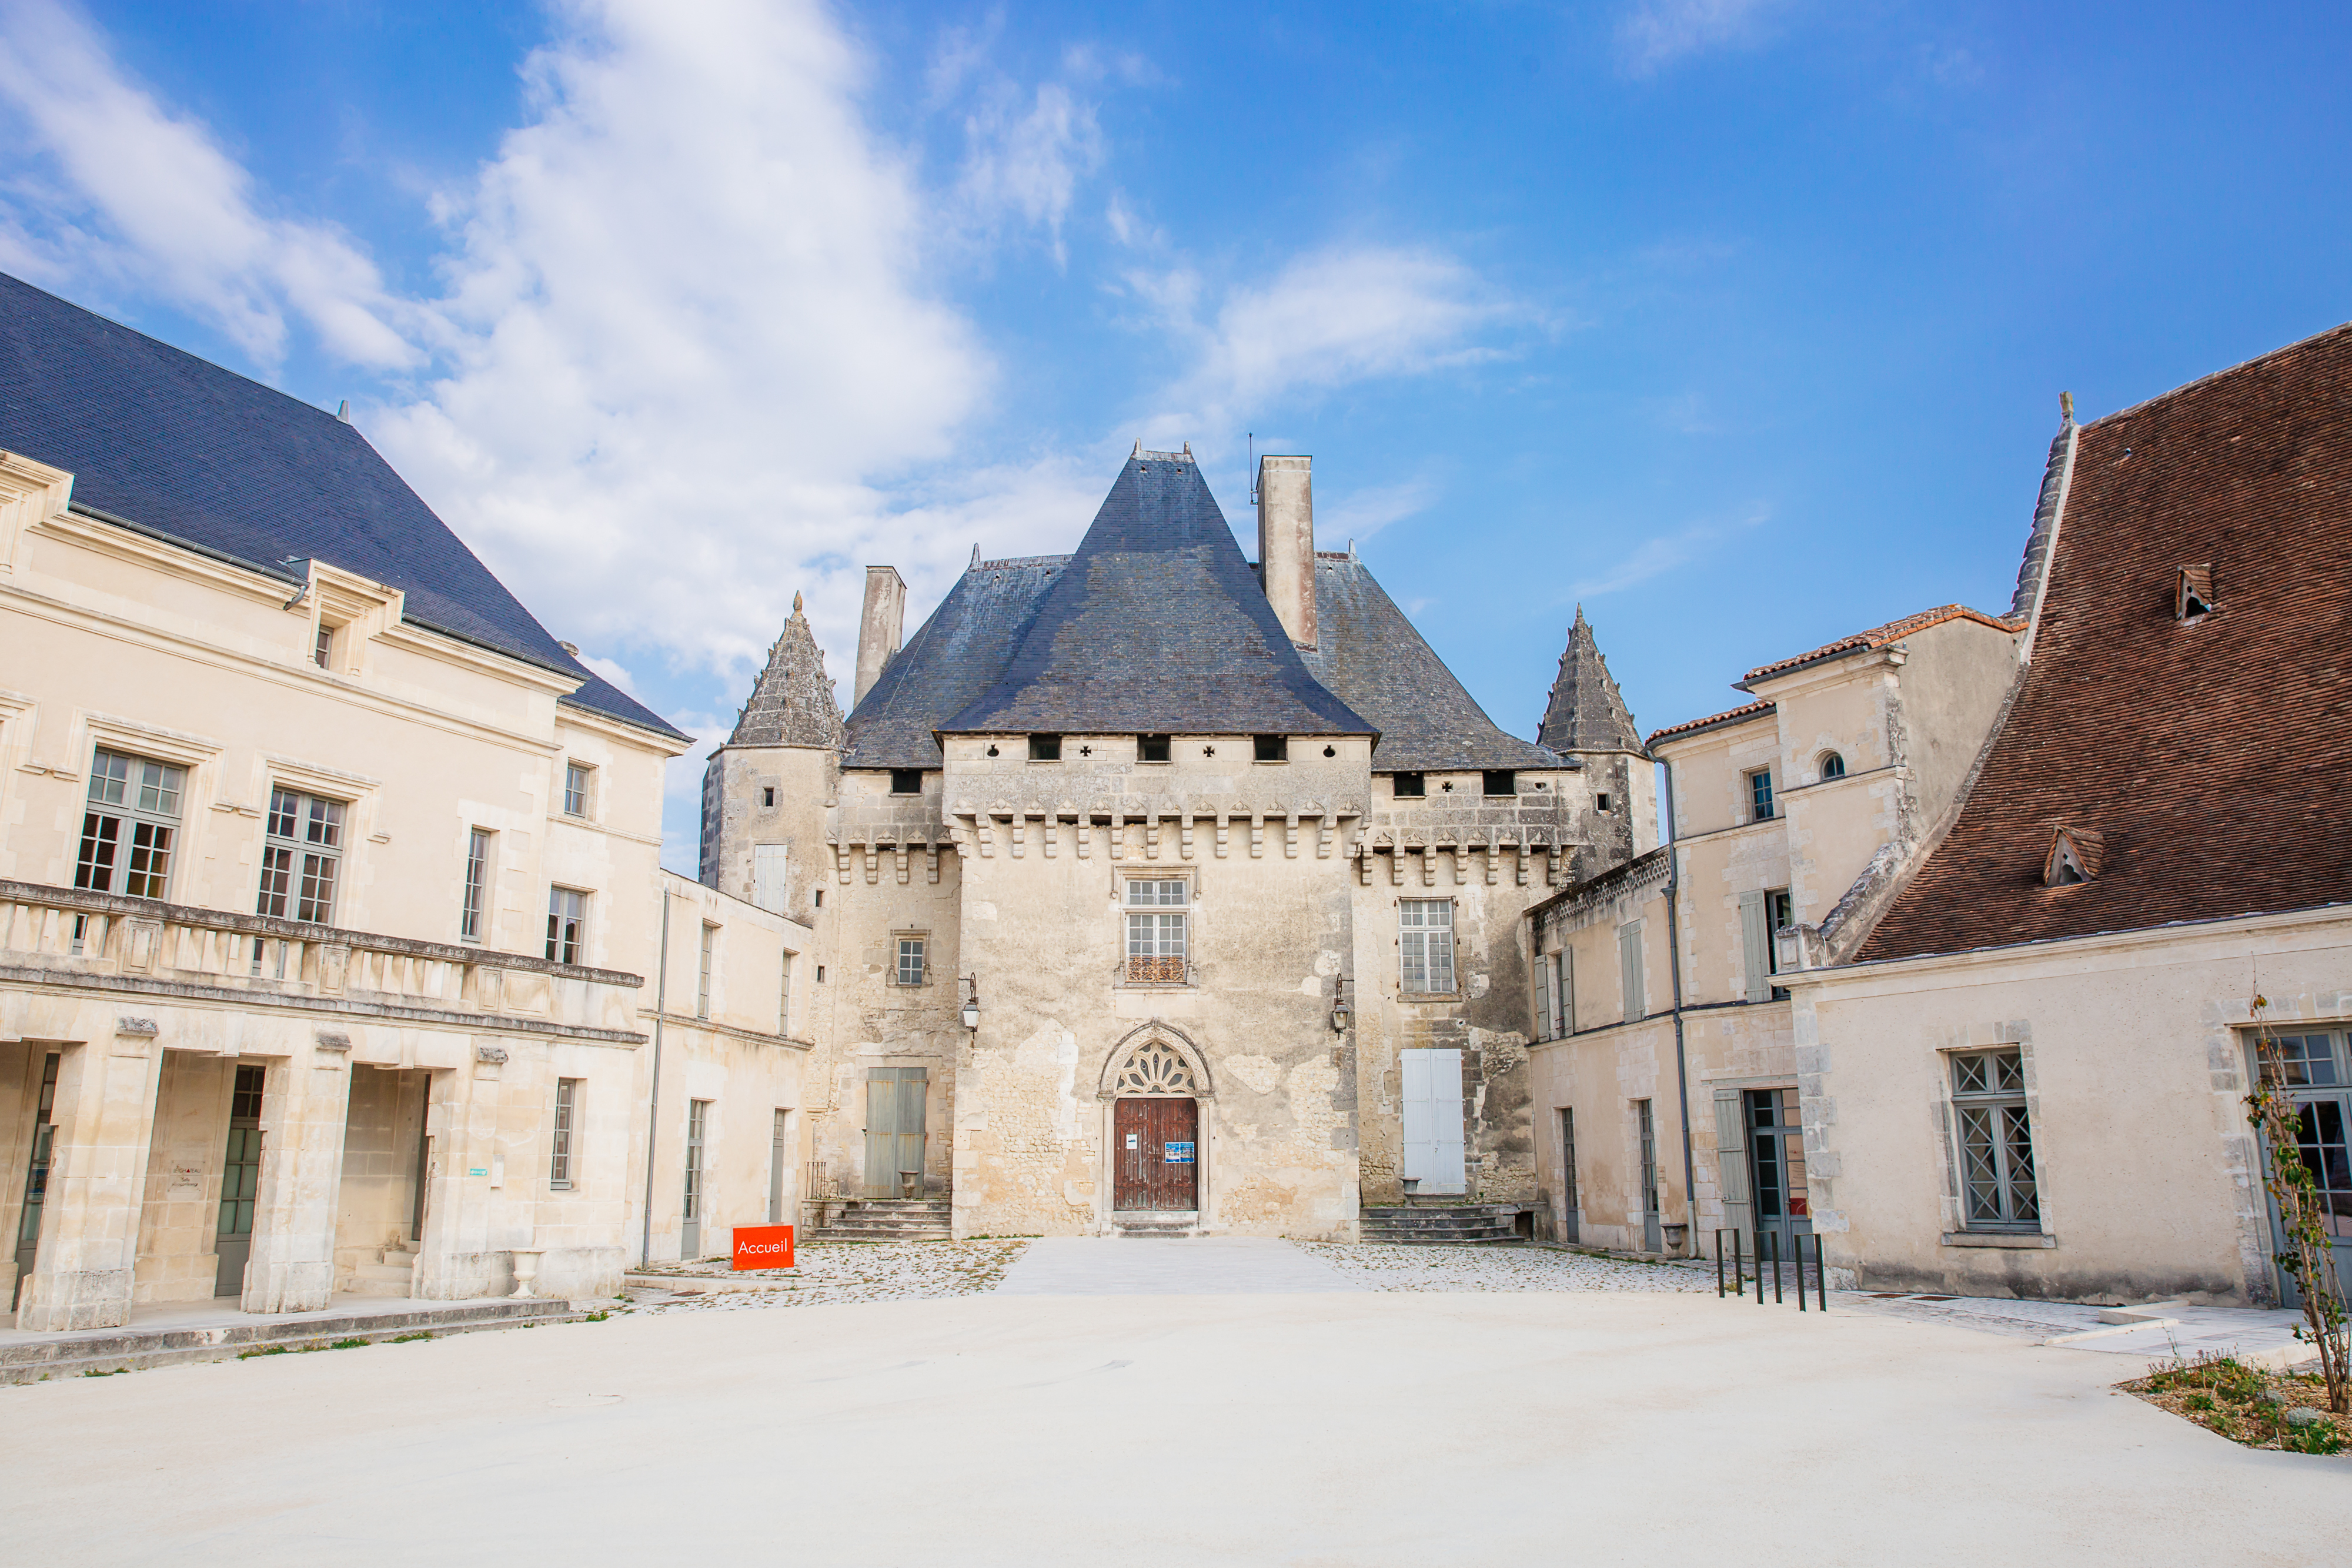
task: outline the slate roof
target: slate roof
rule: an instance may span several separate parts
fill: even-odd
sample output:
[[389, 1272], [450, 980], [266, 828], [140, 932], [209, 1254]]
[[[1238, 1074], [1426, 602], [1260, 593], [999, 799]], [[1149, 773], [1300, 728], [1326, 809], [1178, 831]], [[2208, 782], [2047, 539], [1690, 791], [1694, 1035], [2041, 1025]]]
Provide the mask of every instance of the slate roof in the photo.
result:
[[1597, 640], [1579, 604], [1538, 737], [1540, 744], [1556, 751], [1621, 751], [1640, 754], [1644, 749], [1636, 726], [1597, 645]]
[[[2023, 682], [1957, 822], [1861, 946], [1860, 962], [2332, 904], [2352, 894], [2352, 772], [2343, 765], [2352, 717], [2352, 325], [2332, 330], [2081, 427], [2064, 506], [2050, 549], [2046, 592]], [[2102, 835], [2097, 875], [2070, 887], [2043, 886], [2042, 862], [2061, 825]], [[2182, 567], [2210, 564], [2218, 609], [2190, 623], [2174, 619], [2174, 593]]]
[[1000, 676], [939, 727], [944, 732], [1139, 732], [1318, 735], [1372, 734], [1375, 728], [1310, 675], [1256, 580], [1195, 463], [1187, 455], [1139, 451], [1127, 461], [1069, 563], [1046, 585]]
[[404, 592], [404, 620], [584, 681], [564, 702], [680, 740], [688, 738], [567, 653], [348, 423], [0, 273], [0, 446], [74, 475], [73, 505], [112, 522], [296, 582], [302, 579], [285, 560], [315, 559]]
[[817, 645], [800, 594], [795, 592], [792, 614], [777, 641], [727, 744], [733, 746], [782, 746], [827, 748], [842, 746], [845, 727], [832, 679], [824, 674], [823, 651]]
[[847, 720], [844, 768], [940, 768], [943, 758], [934, 733], [998, 680], [1047, 589], [1073, 559], [1069, 555], [980, 562], [966, 570], [935, 612], [890, 661]]
[[1995, 617], [1965, 606], [1955, 604], [1933, 608], [1828, 643], [1807, 653], [1751, 669], [1735, 686], [1744, 690], [1758, 680], [1789, 673], [1848, 653], [1882, 648], [1931, 627], [1954, 620], [1968, 620], [2008, 633], [2020, 630], [2022, 622]]
[[1570, 766], [1556, 753], [1507, 734], [1496, 727], [1359, 560], [1347, 554], [1318, 552], [1315, 563], [1319, 646], [1300, 652], [1304, 664], [1320, 682], [1380, 730], [1372, 765], [1378, 772], [1548, 768]]

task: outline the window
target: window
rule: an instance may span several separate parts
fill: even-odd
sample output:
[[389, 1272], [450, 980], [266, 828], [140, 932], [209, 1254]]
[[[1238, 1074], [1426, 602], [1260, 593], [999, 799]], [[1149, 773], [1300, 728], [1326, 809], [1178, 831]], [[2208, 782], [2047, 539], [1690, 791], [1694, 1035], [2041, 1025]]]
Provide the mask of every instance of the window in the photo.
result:
[[[1765, 895], [1766, 928], [1766, 963], [1768, 974], [1776, 975], [1781, 971], [1776, 932], [1796, 924], [1791, 890], [1769, 890]], [[1770, 998], [1777, 1000], [1789, 999], [1790, 993], [1785, 987], [1772, 987]]]
[[322, 622], [317, 628], [314, 644], [314, 663], [322, 669], [331, 668], [331, 658], [334, 637], [334, 629]]
[[1028, 756], [1030, 760], [1059, 760], [1061, 754], [1061, 737], [1057, 735], [1030, 735], [1028, 738]]
[[[761, 809], [774, 809], [776, 802], [776, 793], [773, 785], [761, 787]], [[897, 776], [894, 772], [894, 791], [897, 788], [896, 781]]]
[[1516, 796], [1518, 792], [1514, 769], [1487, 769], [1483, 773], [1483, 794], [1491, 797], [1504, 797]]
[[753, 880], [752, 901], [758, 907], [781, 914], [786, 909], [788, 894], [789, 849], [786, 843], [772, 842], [753, 845]]
[[768, 1209], [768, 1224], [774, 1225], [785, 1223], [785, 1191], [790, 1151], [790, 1119], [792, 1113], [787, 1109], [778, 1108], [773, 1111]]
[[780, 995], [778, 1013], [778, 1034], [789, 1036], [791, 1030], [793, 976], [795, 955], [788, 951], [782, 955]]
[[1602, 814], [1608, 814], [1611, 810], [1611, 795], [1607, 792], [1599, 792], [1596, 797], [1596, 810]]
[[183, 805], [186, 770], [180, 767], [101, 749], [94, 753], [75, 881], [77, 888], [161, 900], [164, 897]]
[[1752, 821], [1761, 821], [1772, 819], [1775, 815], [1770, 771], [1767, 768], [1755, 770], [1746, 775]]
[[1638, 1021], [1646, 1015], [1646, 980], [1642, 922], [1636, 921], [1618, 928], [1623, 1022]]
[[1580, 1205], [1577, 1176], [1577, 1162], [1573, 1109], [1561, 1107], [1558, 1112], [1561, 1144], [1560, 1173], [1564, 1228], [1561, 1239], [1572, 1243], [1579, 1239]]
[[1449, 994], [1454, 990], [1454, 904], [1444, 900], [1406, 900], [1400, 903], [1401, 986], [1406, 993]]
[[483, 920], [489, 868], [492, 835], [488, 830], [474, 827], [469, 833], [465, 874], [460, 934], [461, 941], [477, 942], [483, 940]]
[[1254, 760], [1260, 762], [1276, 762], [1286, 760], [1287, 737], [1284, 736], [1261, 736], [1253, 737]]
[[712, 978], [715, 963], [716, 942], [719, 926], [706, 923], [701, 926], [697, 993], [697, 1018], [707, 1019], [710, 1016]]
[[1188, 881], [1180, 879], [1132, 879], [1126, 883], [1127, 966], [1126, 978], [1131, 983], [1184, 983], [1188, 977]]
[[1572, 1032], [1572, 1014], [1569, 992], [1570, 954], [1566, 948], [1538, 956], [1538, 978], [1539, 1026], [1543, 1039], [1559, 1039]]
[[894, 983], [901, 987], [919, 987], [926, 983], [926, 937], [917, 936], [898, 937], [896, 943], [897, 954]]
[[2211, 567], [2208, 564], [2185, 566], [2180, 570], [2178, 582], [2176, 612], [2178, 619], [2185, 622], [2196, 619], [2212, 612], [2217, 606], [2211, 581]]
[[580, 963], [584, 946], [584, 930], [587, 894], [560, 887], [551, 887], [550, 893], [545, 957], [550, 961], [569, 964]]
[[2030, 1231], [2039, 1227], [2038, 1194], [2030, 1124], [2022, 1080], [2021, 1051], [2010, 1050], [1954, 1054], [1952, 1058], [1953, 1102], [1958, 1134], [1965, 1228]]
[[585, 819], [591, 813], [593, 767], [577, 762], [566, 762], [562, 814]]
[[2098, 873], [2103, 858], [2104, 835], [2097, 831], [2071, 826], [2055, 829], [2043, 869], [2044, 884], [2058, 887], [2085, 883]]
[[1395, 773], [1392, 777], [1392, 795], [1401, 799], [1417, 799], [1425, 797], [1426, 789], [1424, 775], [1417, 771]]
[[1148, 762], [1166, 762], [1171, 760], [1171, 737], [1164, 735], [1146, 735], [1139, 737], [1138, 760]]
[[1834, 750], [1822, 753], [1819, 760], [1819, 768], [1822, 780], [1825, 782], [1843, 778], [1846, 774], [1846, 764], [1842, 755]]
[[713, 1102], [706, 1100], [689, 1100], [687, 1145], [682, 1195], [682, 1254], [692, 1258], [700, 1256], [700, 1226], [703, 1206], [704, 1156], [709, 1112]]
[[554, 1189], [570, 1189], [572, 1185], [575, 1126], [581, 1079], [559, 1078], [556, 1086], [549, 1186]]
[[2276, 1052], [2261, 1063], [2263, 1071], [2284, 1087], [2291, 1089], [2338, 1086], [2342, 1082], [2336, 1069], [2331, 1036], [2325, 1033], [2275, 1037]]
[[920, 795], [923, 788], [923, 779], [922, 770], [915, 768], [897, 768], [890, 771], [890, 790], [893, 795]]
[[257, 911], [260, 915], [331, 925], [346, 806], [343, 802], [278, 788], [273, 789], [267, 825]]

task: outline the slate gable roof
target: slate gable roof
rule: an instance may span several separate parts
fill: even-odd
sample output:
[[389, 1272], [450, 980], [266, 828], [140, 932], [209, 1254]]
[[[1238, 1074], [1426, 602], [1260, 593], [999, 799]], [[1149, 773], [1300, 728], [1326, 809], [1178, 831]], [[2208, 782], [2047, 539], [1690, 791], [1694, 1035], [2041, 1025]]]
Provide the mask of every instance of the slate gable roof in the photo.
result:
[[301, 576], [284, 562], [314, 559], [404, 592], [404, 620], [584, 681], [564, 702], [681, 741], [688, 738], [567, 653], [348, 423], [0, 273], [0, 446], [73, 474], [75, 509], [296, 582]]
[[[1957, 821], [1856, 953], [1865, 962], [2344, 903], [2352, 890], [2352, 772], [2343, 765], [2352, 703], [2352, 326], [2336, 329], [2081, 427], [2064, 505], [2049, 548], [2047, 585], [2023, 681]], [[2042, 869], [2060, 826], [2100, 835], [2096, 874], [2072, 886], [2045, 886]], [[2210, 564], [2217, 609], [2190, 622], [2176, 619], [2175, 594], [2182, 568]]]
[[1621, 751], [1640, 754], [1644, 749], [1636, 726], [1598, 647], [1597, 640], [1579, 604], [1538, 735], [1539, 744], [1557, 751]]
[[1139, 732], [1317, 735], [1372, 734], [1375, 727], [1311, 676], [1265, 598], [1195, 463], [1187, 455], [1139, 452], [1125, 464], [1077, 549], [1041, 595], [1000, 676], [939, 727], [943, 732]]

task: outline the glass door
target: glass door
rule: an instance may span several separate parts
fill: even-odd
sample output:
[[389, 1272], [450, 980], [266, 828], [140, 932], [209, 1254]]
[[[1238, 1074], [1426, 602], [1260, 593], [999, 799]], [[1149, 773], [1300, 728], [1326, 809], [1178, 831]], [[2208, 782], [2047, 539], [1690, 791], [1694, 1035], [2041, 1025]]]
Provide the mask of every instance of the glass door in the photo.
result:
[[12, 1312], [36, 1261], [54, 1136], [53, 1113], [59, 1063], [58, 1053], [47, 1054], [39, 1091], [16, 1253], [16, 1273]]
[[1775, 1243], [1763, 1239], [1769, 1233], [1777, 1239], [1779, 1259], [1794, 1261], [1796, 1237], [1811, 1233], [1798, 1091], [1793, 1087], [1746, 1091], [1743, 1096], [1759, 1257]]
[[[2315, 1031], [2276, 1038], [2275, 1071], [2300, 1110], [2299, 1155], [2319, 1186], [2338, 1281], [2352, 1288], [2352, 1039], [2343, 1031]], [[2283, 1270], [2278, 1271], [2282, 1301], [2288, 1306], [2299, 1306], [2301, 1298], [2294, 1279]], [[2274, 1203], [2272, 1212], [2276, 1244], [2284, 1249], [2285, 1239]]]
[[215, 1297], [242, 1295], [255, 1223], [263, 1135], [259, 1126], [266, 1070], [255, 1064], [236, 1067], [231, 1100], [231, 1116], [225, 1156], [216, 1239], [217, 1266]]

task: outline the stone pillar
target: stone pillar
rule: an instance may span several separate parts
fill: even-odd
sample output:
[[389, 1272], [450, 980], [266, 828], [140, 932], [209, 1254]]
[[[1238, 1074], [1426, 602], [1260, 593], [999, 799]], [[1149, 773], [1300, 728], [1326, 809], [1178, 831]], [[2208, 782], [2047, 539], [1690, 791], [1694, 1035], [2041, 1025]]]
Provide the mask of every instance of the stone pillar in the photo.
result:
[[429, 1184], [425, 1224], [414, 1272], [412, 1295], [417, 1299], [464, 1300], [501, 1293], [512, 1288], [507, 1278], [508, 1260], [492, 1249], [492, 1213], [500, 1194], [492, 1185], [506, 1179], [499, 1136], [501, 1073], [508, 1058], [508, 1047], [489, 1040], [478, 1040], [468, 1066], [433, 1074], [427, 1107], [427, 1129], [433, 1150], [433, 1168], [424, 1176]]
[[262, 1151], [253, 1236], [239, 1307], [247, 1312], [277, 1313], [322, 1310], [331, 1303], [334, 1280], [335, 1228], [349, 1113], [351, 1077], [346, 1037], [336, 1036], [339, 1045], [297, 1050], [289, 1059], [267, 1062], [261, 1120]]
[[62, 1046], [52, 1119], [55, 1128], [35, 1270], [24, 1283], [16, 1321], [20, 1331], [59, 1332], [126, 1326], [130, 1319], [135, 1282], [135, 1262], [160, 1080], [161, 1055], [152, 1021], [125, 1018], [112, 1038]]

